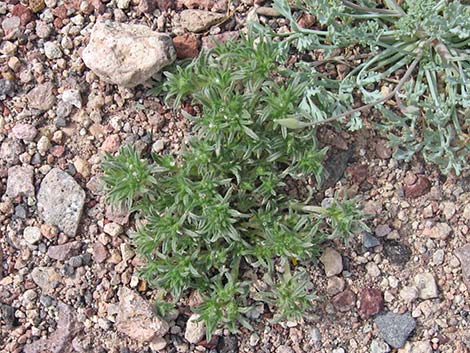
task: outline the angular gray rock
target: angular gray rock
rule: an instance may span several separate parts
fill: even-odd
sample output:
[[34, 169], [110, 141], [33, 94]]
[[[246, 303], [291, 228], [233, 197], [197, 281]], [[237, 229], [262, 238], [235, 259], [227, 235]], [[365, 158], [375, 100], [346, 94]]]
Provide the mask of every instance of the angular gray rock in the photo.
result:
[[75, 237], [82, 213], [85, 199], [85, 192], [71, 176], [57, 168], [53, 168], [42, 180], [38, 194], [38, 210], [41, 217], [45, 223], [56, 225], [58, 228], [69, 236]]
[[32, 343], [24, 346], [23, 353], [41, 353], [45, 352], [52, 353], [71, 353], [75, 352], [72, 345], [73, 340], [82, 330], [82, 324], [77, 319], [76, 315], [71, 307], [59, 301], [58, 306], [58, 319], [56, 331], [47, 338], [43, 338]]
[[187, 9], [189, 10], [183, 10], [180, 14], [180, 20], [181, 26], [191, 32], [201, 32], [206, 30], [213, 25], [221, 21], [225, 18], [225, 15], [209, 11], [201, 10]]
[[123, 287], [118, 291], [119, 301], [119, 309], [116, 320], [115, 326], [118, 332], [125, 334], [131, 338], [141, 343], [147, 343], [159, 337], [163, 337], [168, 331], [169, 327], [167, 323], [158, 317], [153, 311], [152, 306], [139, 295], [127, 287]]
[[374, 321], [378, 328], [383, 339], [390, 345], [395, 348], [400, 348], [405, 345], [407, 339], [412, 332], [416, 327], [416, 321], [412, 317], [410, 313], [401, 314], [397, 314], [390, 312], [377, 316]]
[[18, 196], [32, 197], [35, 195], [35, 191], [33, 183], [33, 176], [34, 170], [32, 166], [15, 166], [8, 169], [8, 174], [6, 194], [8, 196], [14, 198]]
[[85, 64], [89, 68], [104, 81], [126, 87], [133, 87], [145, 82], [164, 67], [172, 63], [176, 58], [176, 53], [171, 39], [168, 35], [155, 32], [146, 26], [106, 21], [108, 22], [98, 22], [93, 28], [88, 46], [83, 50], [82, 57]]

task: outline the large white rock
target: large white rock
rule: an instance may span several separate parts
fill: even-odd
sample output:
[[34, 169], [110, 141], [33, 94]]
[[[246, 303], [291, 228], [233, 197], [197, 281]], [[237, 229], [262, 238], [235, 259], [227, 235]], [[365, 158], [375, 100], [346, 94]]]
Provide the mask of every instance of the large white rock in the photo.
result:
[[164, 67], [172, 63], [176, 58], [176, 53], [171, 39], [168, 35], [155, 32], [146, 26], [107, 21], [96, 23], [92, 30], [89, 45], [82, 51], [82, 58], [85, 64], [89, 68], [104, 81], [126, 87], [133, 87], [146, 81]]

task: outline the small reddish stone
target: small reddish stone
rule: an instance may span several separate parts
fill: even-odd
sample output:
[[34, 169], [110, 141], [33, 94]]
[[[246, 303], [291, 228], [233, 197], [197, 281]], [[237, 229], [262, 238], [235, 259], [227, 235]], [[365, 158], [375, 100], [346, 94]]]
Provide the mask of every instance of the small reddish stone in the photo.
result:
[[103, 143], [101, 148], [103, 151], [113, 153], [118, 151], [120, 144], [120, 139], [118, 135], [117, 134], [113, 134], [113, 135], [108, 136]]
[[93, 7], [97, 13], [102, 14], [105, 12], [105, 5], [99, 0], [91, 0], [90, 2]]
[[27, 7], [19, 3], [20, 4], [15, 5], [12, 10], [11, 12], [13, 16], [16, 16], [20, 18], [21, 24], [22, 25], [24, 26], [33, 20], [33, 12]]
[[393, 152], [393, 151], [388, 145], [387, 141], [382, 139], [376, 143], [375, 150], [378, 157], [382, 159], [388, 159], [392, 156]]
[[53, 22], [54, 28], [57, 30], [61, 29], [64, 26], [63, 21], [63, 20], [59, 18], [55, 18]]
[[310, 14], [306, 13], [302, 15], [299, 20], [298, 23], [299, 26], [305, 28], [312, 28], [315, 23], [316, 23], [316, 17]]
[[180, 36], [173, 37], [173, 43], [176, 50], [177, 56], [179, 59], [190, 58], [196, 58], [199, 53], [198, 45], [199, 47], [198, 39], [192, 34], [187, 33]]
[[140, 13], [147, 14], [151, 14], [156, 8], [157, 4], [155, 0], [140, 0], [138, 7], [139, 8], [137, 8]]
[[157, 0], [157, 7], [158, 7], [160, 11], [166, 11], [172, 9], [174, 4], [174, 0]]
[[431, 184], [428, 178], [424, 176], [418, 176], [417, 181], [412, 185], [404, 185], [403, 188], [405, 197], [412, 198], [416, 198], [424, 195], [429, 192], [430, 188], [431, 188]]
[[219, 336], [213, 335], [210, 341], [208, 342], [205, 340], [200, 341], [198, 344], [200, 346], [202, 346], [207, 349], [214, 349], [217, 345], [219, 338]]
[[363, 165], [354, 165], [347, 168], [348, 173], [350, 174], [354, 183], [359, 184], [360, 184], [365, 181], [368, 175], [368, 169], [367, 165], [361, 164]]
[[64, 146], [54, 146], [50, 149], [50, 153], [55, 157], [61, 157], [64, 153], [65, 149]]
[[96, 242], [93, 246], [93, 257], [95, 261], [95, 262], [100, 263], [104, 262], [108, 256], [108, 252], [106, 248], [102, 243], [98, 242]]
[[67, 18], [67, 9], [64, 5], [60, 5], [52, 10], [53, 15], [58, 18], [63, 19]]
[[355, 306], [356, 299], [356, 295], [351, 290], [347, 289], [333, 297], [331, 301], [332, 305], [339, 311], [342, 312], [346, 312], [352, 310]]
[[371, 288], [363, 288], [359, 294], [359, 300], [360, 304], [359, 309], [360, 314], [364, 317], [367, 318], [379, 313], [383, 309], [384, 305], [384, 301], [382, 293], [379, 289]]

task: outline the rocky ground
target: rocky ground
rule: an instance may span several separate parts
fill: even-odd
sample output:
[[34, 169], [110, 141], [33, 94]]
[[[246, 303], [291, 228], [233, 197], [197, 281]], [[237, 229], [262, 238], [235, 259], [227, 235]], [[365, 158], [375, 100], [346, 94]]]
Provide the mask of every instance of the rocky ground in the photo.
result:
[[[110, 74], [102, 64], [108, 54], [99, 49], [113, 33], [95, 37], [98, 46], [92, 47], [90, 36], [98, 19], [127, 24], [143, 24], [156, 31], [170, 33], [178, 58], [195, 57], [201, 48], [212, 45], [211, 37], [220, 40], [238, 37], [249, 17], [278, 28], [286, 25], [269, 6], [269, 1], [185, 0], [33, 0], [27, 2], [8, 0], [0, 3], [0, 196], [0, 352], [16, 353], [67, 352], [274, 352], [278, 353], [325, 352], [343, 353], [348, 352], [468, 352], [470, 347], [469, 313], [470, 267], [470, 178], [445, 176], [416, 160], [409, 164], [399, 163], [393, 159], [385, 142], [368, 129], [353, 135], [322, 128], [319, 135], [322, 142], [331, 146], [330, 171], [337, 171], [337, 183], [325, 191], [325, 198], [338, 191], [361, 195], [372, 232], [358, 235], [347, 244], [337, 242], [328, 243], [318, 265], [310, 268], [312, 284], [320, 299], [305, 321], [271, 324], [269, 307], [259, 306], [249, 314], [256, 331], [243, 330], [235, 336], [221, 329], [210, 343], [203, 340], [201, 327], [188, 313], [194, 297], [182, 302], [177, 315], [161, 320], [153, 313], [152, 304], [159, 293], [137, 277], [137, 269], [141, 261], [132, 248], [129, 215], [106, 207], [100, 180], [100, 153], [115, 153], [121, 145], [129, 143], [159, 153], [177, 151], [187, 132], [186, 121], [148, 94], [149, 84], [134, 86], [142, 81], [147, 71], [129, 75], [133, 65], [156, 65], [140, 55], [132, 59], [127, 70], [117, 67]], [[134, 41], [126, 45], [143, 50], [167, 50], [158, 63], [174, 60], [170, 42], [160, 39], [144, 45]], [[120, 87], [107, 83], [119, 80]]]

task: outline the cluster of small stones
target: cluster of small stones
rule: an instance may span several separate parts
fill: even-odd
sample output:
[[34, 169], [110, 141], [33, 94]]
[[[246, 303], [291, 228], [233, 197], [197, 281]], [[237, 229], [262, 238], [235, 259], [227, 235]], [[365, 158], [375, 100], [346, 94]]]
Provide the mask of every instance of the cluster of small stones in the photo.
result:
[[[266, 1], [186, 0], [35, 0], [25, 1], [9, 0], [0, 3], [0, 306], [0, 351], [35, 353], [44, 351], [118, 353], [143, 352], [274, 352], [278, 353], [327, 352], [362, 352], [385, 353], [397, 348], [400, 353], [467, 352], [470, 346], [469, 322], [470, 240], [467, 235], [470, 218], [470, 180], [464, 177], [444, 179], [436, 172], [416, 162], [409, 165], [397, 164], [385, 142], [367, 131], [353, 136], [322, 130], [321, 140], [339, 154], [347, 152], [354, 141], [354, 158], [333, 159], [332, 169], [341, 171], [338, 184], [326, 190], [324, 198], [330, 198], [337, 189], [362, 195], [365, 211], [370, 214], [371, 233], [358, 234], [346, 245], [339, 242], [328, 243], [318, 265], [310, 268], [312, 287], [321, 298], [303, 321], [271, 324], [272, 308], [257, 303], [247, 315], [256, 329], [251, 332], [243, 328], [238, 336], [221, 329], [210, 342], [204, 341], [204, 328], [189, 309], [199, 302], [196, 294], [181, 301], [179, 311], [163, 320], [155, 315], [151, 306], [160, 293], [138, 278], [137, 270], [142, 261], [135, 253], [131, 243], [132, 220], [126, 212], [110, 208], [104, 203], [100, 167], [100, 153], [116, 153], [123, 144], [132, 144], [141, 150], [165, 153], [178, 151], [186, 136], [186, 121], [164, 106], [157, 98], [146, 96], [147, 85], [125, 88], [106, 83], [85, 66], [81, 55], [98, 20], [145, 25], [153, 30], [170, 34], [178, 59], [196, 57], [201, 49], [213, 45], [213, 39], [221, 41], [236, 38], [244, 29], [247, 18], [269, 25], [278, 30], [287, 29], [285, 20]], [[304, 26], [313, 25], [314, 19], [301, 16]], [[192, 114], [198, 109], [188, 105], [183, 108]], [[266, 286], [260, 278], [255, 285], [259, 288]]]

